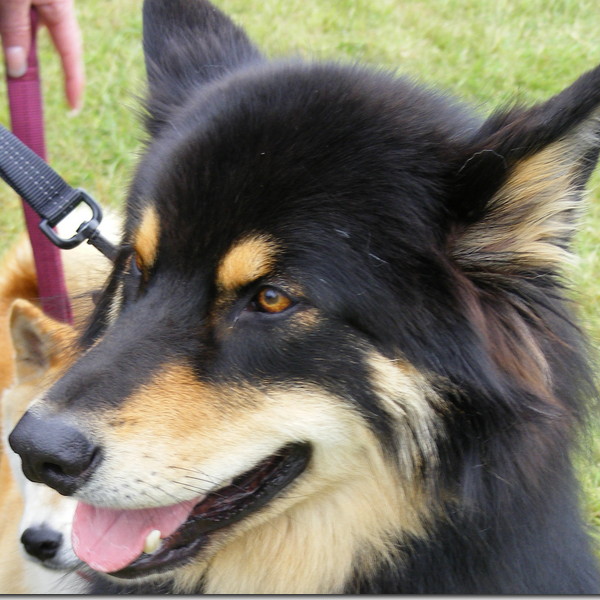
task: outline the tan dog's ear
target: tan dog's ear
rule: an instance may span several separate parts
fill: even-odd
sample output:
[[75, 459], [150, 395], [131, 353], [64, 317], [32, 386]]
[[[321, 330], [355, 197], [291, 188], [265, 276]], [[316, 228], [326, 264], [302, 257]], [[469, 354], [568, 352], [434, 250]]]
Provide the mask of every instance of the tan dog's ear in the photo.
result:
[[33, 376], [40, 377], [51, 367], [58, 364], [60, 355], [66, 351], [68, 347], [74, 340], [74, 330], [68, 325], [63, 324], [45, 315], [42, 310], [26, 300], [18, 299], [11, 305], [10, 320], [10, 330], [14, 352], [16, 381], [20, 382]]

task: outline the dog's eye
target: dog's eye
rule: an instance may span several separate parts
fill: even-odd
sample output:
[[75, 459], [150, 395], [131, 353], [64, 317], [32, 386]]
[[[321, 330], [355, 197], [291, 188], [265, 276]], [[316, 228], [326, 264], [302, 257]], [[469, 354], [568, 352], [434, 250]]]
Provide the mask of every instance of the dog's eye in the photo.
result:
[[294, 305], [294, 301], [286, 294], [280, 290], [270, 286], [268, 286], [261, 289], [255, 297], [252, 304], [256, 310], [271, 314], [280, 313], [290, 308]]

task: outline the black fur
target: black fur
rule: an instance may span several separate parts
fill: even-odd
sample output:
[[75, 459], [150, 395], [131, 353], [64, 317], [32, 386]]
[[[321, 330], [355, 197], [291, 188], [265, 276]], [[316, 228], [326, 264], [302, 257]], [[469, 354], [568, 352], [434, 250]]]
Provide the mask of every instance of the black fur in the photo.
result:
[[[171, 357], [191, 358], [198, 378], [213, 382], [244, 381], [252, 383], [308, 381], [355, 405], [392, 456], [402, 443], [367, 379], [363, 354], [372, 347], [391, 359], [400, 355], [429, 378], [439, 399], [439, 465], [421, 465], [434, 517], [425, 538], [402, 539], [397, 564], [367, 575], [357, 569], [345, 592], [468, 593], [599, 593], [598, 567], [580, 515], [570, 453], [587, 401], [595, 396], [583, 339], [564, 294], [562, 275], [552, 262], [534, 264], [519, 256], [461, 263], [452, 252], [458, 239], [488, 216], [491, 201], [526, 159], [560, 140], [575, 147], [570, 187], [579, 195], [597, 159], [595, 114], [600, 104], [600, 69], [591, 70], [561, 94], [531, 109], [515, 108], [481, 122], [463, 106], [382, 71], [356, 66], [266, 60], [230, 20], [204, 0], [145, 0], [144, 40], [149, 80], [146, 122], [150, 138], [129, 192], [125, 241], [113, 278], [82, 343], [88, 347], [105, 333], [112, 291], [123, 278], [130, 287], [116, 324], [53, 389], [48, 401], [80, 413], [116, 405]], [[318, 306], [322, 321], [309, 335], [287, 329], [285, 316], [240, 317], [235, 334], [222, 344], [219, 327], [205, 322], [214, 296], [214, 274], [218, 260], [235, 240], [247, 232], [267, 232], [283, 243], [277, 272], [301, 284], [298, 306]], [[127, 248], [148, 202], [157, 206], [161, 225], [160, 252], [146, 283], [134, 278]], [[553, 380], [549, 389], [534, 377], [530, 382], [505, 356], [519, 346], [521, 326], [546, 359]], [[242, 290], [224, 318], [229, 325], [252, 299], [259, 284]], [[575, 136], [586, 126], [590, 133], [583, 142]], [[550, 242], [567, 247], [567, 238]]]

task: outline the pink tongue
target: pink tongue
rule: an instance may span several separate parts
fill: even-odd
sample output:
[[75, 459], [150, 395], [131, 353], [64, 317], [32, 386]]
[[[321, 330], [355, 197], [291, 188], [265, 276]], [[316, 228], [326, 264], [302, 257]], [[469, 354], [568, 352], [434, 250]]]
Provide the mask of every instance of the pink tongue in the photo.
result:
[[188, 517], [192, 509], [202, 498], [198, 498], [175, 505], [156, 508], [133, 510], [121, 510], [96, 507], [79, 502], [74, 517], [72, 536], [73, 548], [78, 557], [95, 570], [108, 573], [117, 571], [127, 566], [141, 555], [147, 535], [154, 529], [161, 531], [161, 538], [165, 538], [172, 534]]

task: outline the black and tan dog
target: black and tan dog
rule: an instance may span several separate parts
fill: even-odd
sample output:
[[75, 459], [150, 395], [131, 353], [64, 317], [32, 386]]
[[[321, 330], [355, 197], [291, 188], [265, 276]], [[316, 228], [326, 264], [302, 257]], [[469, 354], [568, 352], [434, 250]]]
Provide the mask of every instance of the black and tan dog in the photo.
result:
[[599, 148], [600, 70], [591, 71], [544, 105], [500, 111], [482, 123], [466, 109], [401, 79], [363, 67], [265, 60], [235, 24], [204, 0], [146, 0], [143, 34], [149, 82], [147, 127], [150, 137], [128, 198], [126, 231], [114, 272], [81, 343], [86, 353], [20, 421], [10, 438], [27, 476], [80, 500], [74, 522], [74, 546], [79, 557], [117, 582], [138, 581], [140, 590], [242, 593], [332, 592], [559, 593], [600, 592], [598, 570], [580, 517], [569, 452], [592, 388], [583, 341], [565, 296], [563, 277], [584, 186], [594, 166]]

